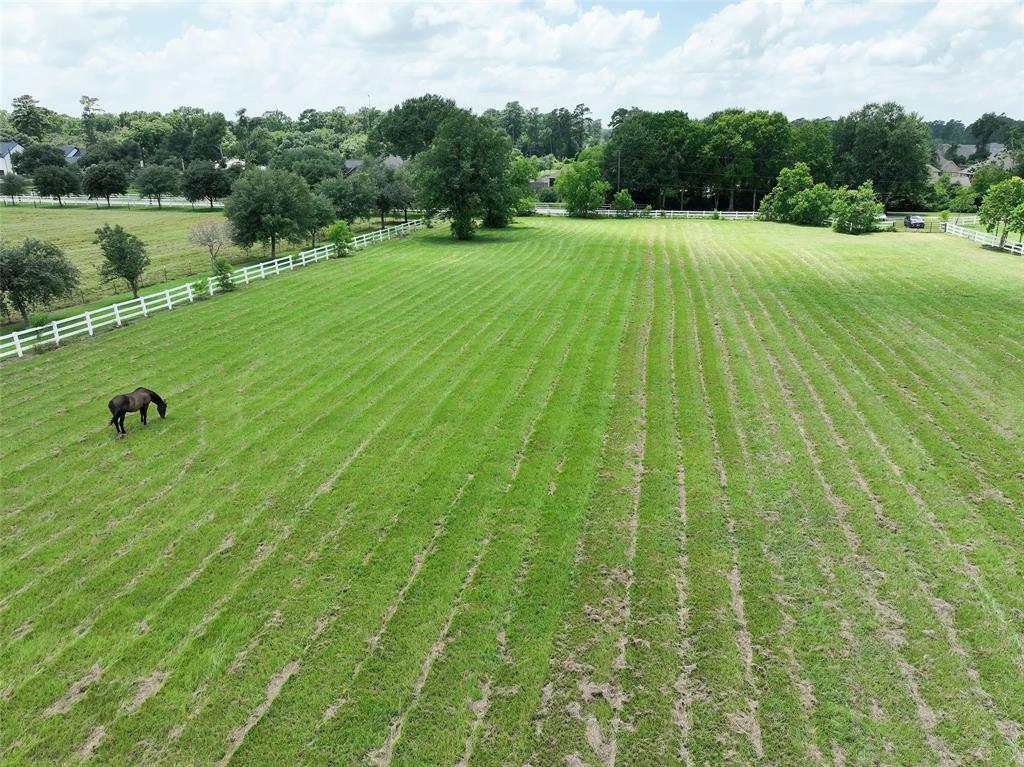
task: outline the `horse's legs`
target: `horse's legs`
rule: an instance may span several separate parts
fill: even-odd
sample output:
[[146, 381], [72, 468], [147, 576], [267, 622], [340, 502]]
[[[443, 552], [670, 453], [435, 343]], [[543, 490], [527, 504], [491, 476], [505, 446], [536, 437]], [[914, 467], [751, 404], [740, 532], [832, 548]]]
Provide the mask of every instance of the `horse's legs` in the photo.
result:
[[148, 403], [142, 406], [140, 410], [142, 424], [145, 425], [147, 424], [147, 419]]
[[126, 411], [122, 411], [119, 415], [117, 423], [119, 432], [120, 435], [125, 436], [126, 432], [124, 425], [126, 415]]

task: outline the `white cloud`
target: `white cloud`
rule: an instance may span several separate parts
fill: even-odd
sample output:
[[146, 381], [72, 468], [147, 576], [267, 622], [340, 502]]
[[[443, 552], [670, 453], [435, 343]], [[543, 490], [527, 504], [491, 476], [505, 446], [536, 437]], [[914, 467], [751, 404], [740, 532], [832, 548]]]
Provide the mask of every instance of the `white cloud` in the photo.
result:
[[26, 91], [55, 109], [76, 113], [80, 94], [96, 95], [107, 110], [168, 109], [185, 103], [230, 113], [243, 106], [256, 113], [277, 107], [295, 115], [304, 107], [363, 106], [368, 95], [381, 108], [426, 91], [440, 93], [478, 110], [514, 99], [546, 109], [585, 101], [601, 117], [623, 104], [655, 109], [680, 108], [698, 116], [725, 106], [780, 109], [795, 117], [845, 113], [870, 100], [895, 99], [931, 117], [972, 117], [989, 110], [1014, 112], [1024, 100], [1016, 63], [1023, 59], [1024, 2], [941, 0], [924, 4], [896, 4], [882, 0], [856, 3], [744, 0], [720, 6], [697, 23], [673, 29], [677, 8], [643, 3], [583, 5], [573, 0], [477, 2], [347, 2], [326, 4], [279, 1], [254, 3], [142, 4], [121, 2], [5, 3], [0, 97], [5, 102]]

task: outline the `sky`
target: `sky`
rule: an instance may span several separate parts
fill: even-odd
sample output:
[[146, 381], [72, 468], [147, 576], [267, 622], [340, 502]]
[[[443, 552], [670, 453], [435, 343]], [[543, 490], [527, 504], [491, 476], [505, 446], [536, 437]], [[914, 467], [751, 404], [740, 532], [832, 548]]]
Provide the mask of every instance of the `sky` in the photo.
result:
[[478, 112], [514, 100], [543, 111], [584, 102], [604, 121], [620, 105], [653, 110], [680, 109], [697, 118], [722, 108], [777, 109], [791, 117], [838, 117], [872, 101], [896, 100], [928, 119], [960, 119], [968, 123], [988, 110], [1024, 118], [1024, 0], [930, 0], [926, 2], [843, 2], [740, 0], [736, 2], [608, 2], [600, 4], [563, 0], [528, 2], [187, 2], [37, 2], [5, 2], [0, 30], [0, 103], [9, 108], [11, 99], [26, 92], [56, 111], [78, 115], [80, 95], [95, 96], [106, 111], [160, 110], [189, 105], [230, 115], [243, 106], [251, 115], [278, 108], [295, 117], [304, 109], [386, 107], [427, 92], [445, 95]]

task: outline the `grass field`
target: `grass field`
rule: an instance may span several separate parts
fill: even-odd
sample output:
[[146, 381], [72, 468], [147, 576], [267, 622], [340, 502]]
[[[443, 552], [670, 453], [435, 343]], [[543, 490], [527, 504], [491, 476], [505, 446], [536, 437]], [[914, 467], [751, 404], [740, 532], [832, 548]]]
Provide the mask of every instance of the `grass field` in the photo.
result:
[[[286, 276], [0, 368], [0, 763], [443, 765], [1020, 765], [1024, 724], [1024, 261], [943, 235], [846, 237], [822, 230], [743, 222], [530, 220], [461, 245], [438, 229]], [[127, 439], [115, 440], [105, 401], [143, 384], [168, 398], [167, 420], [129, 418]]]
[[[55, 303], [51, 310], [87, 304], [108, 297], [131, 298], [123, 282], [102, 284], [97, 270], [102, 258], [95, 242], [95, 230], [106, 224], [119, 225], [144, 240], [151, 262], [143, 277], [143, 285], [157, 285], [192, 275], [210, 273], [209, 253], [205, 248], [192, 245], [188, 242], [188, 229], [203, 220], [223, 220], [223, 212], [179, 210], [64, 208], [17, 207], [0, 207], [0, 232], [5, 241], [17, 241], [29, 237], [50, 241], [58, 245], [80, 270], [80, 290], [72, 299]], [[269, 249], [257, 246], [247, 254], [234, 245], [221, 251], [223, 256], [236, 263], [269, 259]], [[355, 231], [379, 227], [379, 219], [372, 222], [360, 222]], [[295, 243], [294, 247], [309, 247], [306, 243]], [[39, 310], [37, 314], [46, 314], [47, 310]]]

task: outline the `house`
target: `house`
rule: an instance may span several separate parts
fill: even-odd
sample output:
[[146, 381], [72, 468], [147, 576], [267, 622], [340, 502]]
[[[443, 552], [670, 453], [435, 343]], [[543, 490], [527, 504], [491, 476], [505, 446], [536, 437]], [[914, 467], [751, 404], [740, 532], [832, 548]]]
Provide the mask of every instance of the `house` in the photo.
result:
[[14, 156], [25, 150], [19, 143], [12, 141], [0, 142], [0, 176], [14, 174], [13, 161]]
[[[404, 159], [396, 155], [387, 155], [382, 161], [384, 166], [388, 168], [396, 168], [401, 167], [404, 163]], [[362, 166], [364, 160], [358, 159], [345, 160], [344, 167], [344, 174], [346, 177]]]
[[529, 183], [530, 188], [536, 191], [551, 188], [555, 186], [555, 182], [560, 172], [556, 170], [540, 175]]
[[63, 152], [67, 163], [73, 165], [77, 164], [82, 157], [84, 157], [86, 150], [76, 146], [59, 146], [58, 148]]
[[940, 160], [938, 167], [928, 165], [930, 183], [936, 181], [942, 173], [947, 173], [952, 181], [963, 186], [970, 186], [971, 180], [971, 174], [962, 169], [954, 162], [944, 158]]

